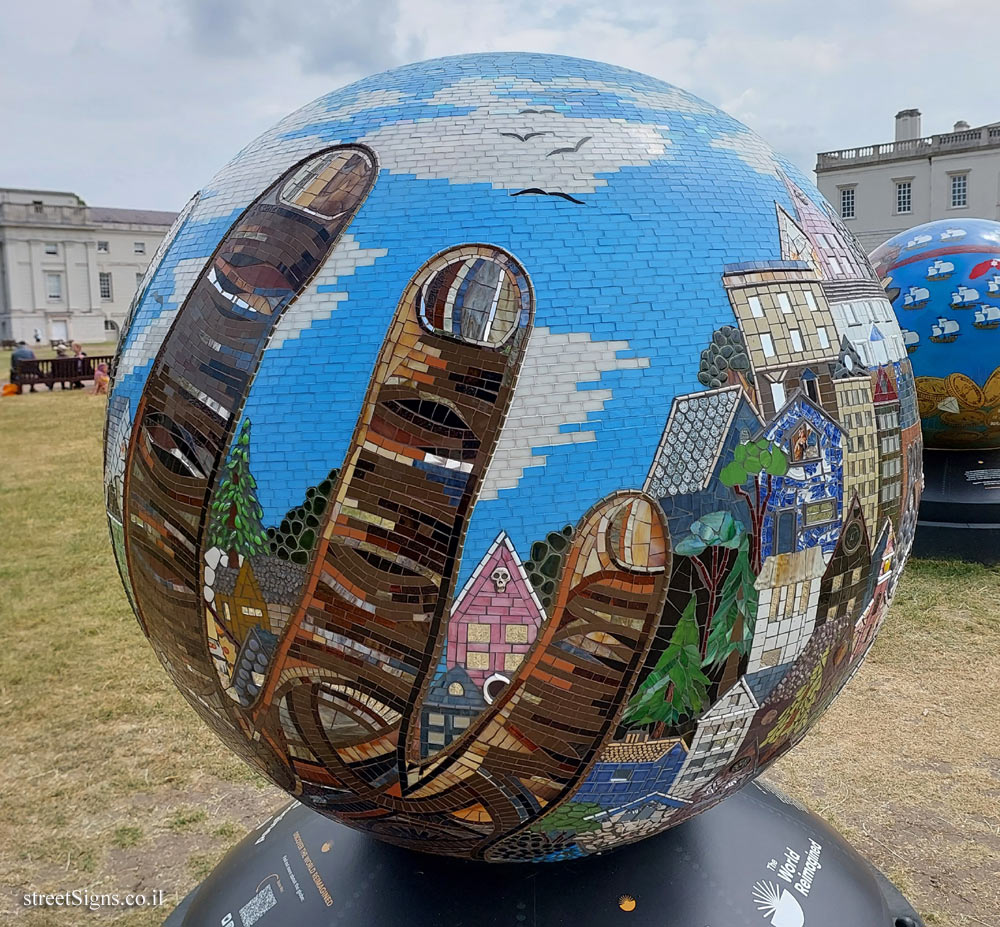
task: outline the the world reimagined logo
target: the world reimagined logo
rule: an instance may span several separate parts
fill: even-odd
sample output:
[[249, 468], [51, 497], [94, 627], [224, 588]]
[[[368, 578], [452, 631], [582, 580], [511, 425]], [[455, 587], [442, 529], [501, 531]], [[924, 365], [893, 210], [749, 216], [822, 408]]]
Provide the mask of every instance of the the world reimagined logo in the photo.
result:
[[789, 847], [785, 848], [782, 861], [773, 858], [767, 865], [768, 870], [775, 873], [778, 879], [791, 886], [791, 890], [776, 882], [761, 880], [755, 883], [752, 890], [754, 902], [764, 917], [769, 919], [772, 927], [803, 927], [806, 918], [798, 896], [808, 897], [818, 872], [822, 867], [820, 860], [822, 845], [810, 838], [809, 847], [804, 856]]

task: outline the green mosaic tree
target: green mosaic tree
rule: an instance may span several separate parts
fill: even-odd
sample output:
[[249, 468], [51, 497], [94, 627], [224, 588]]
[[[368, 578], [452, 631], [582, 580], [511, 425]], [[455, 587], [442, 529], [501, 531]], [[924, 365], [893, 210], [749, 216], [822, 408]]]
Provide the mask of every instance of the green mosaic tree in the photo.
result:
[[[733, 489], [735, 493], [745, 501], [749, 510], [752, 527], [750, 537], [750, 562], [754, 573], [759, 573], [761, 566], [761, 536], [763, 522], [772, 492], [773, 478], [783, 476], [788, 472], [789, 460], [784, 450], [765, 439], [740, 443], [734, 449], [733, 460], [723, 467], [719, 476], [721, 482]], [[754, 489], [752, 497], [744, 487], [747, 481], [753, 479]], [[765, 479], [762, 486], [762, 475]]]
[[289, 560], [300, 565], [308, 564], [319, 542], [323, 517], [330, 502], [331, 496], [339, 475], [339, 470], [335, 467], [322, 482], [307, 489], [303, 503], [287, 511], [279, 525], [267, 528], [267, 537], [270, 553], [284, 560]]
[[742, 524], [726, 512], [714, 512], [693, 522], [689, 534], [675, 545], [675, 553], [690, 557], [708, 593], [708, 614], [702, 634], [700, 648], [702, 667], [717, 670], [724, 666], [721, 683], [722, 692], [737, 680], [740, 658], [749, 652], [752, 641], [758, 598], [748, 552], [749, 540]]
[[676, 553], [690, 558], [709, 596], [708, 607], [709, 619], [715, 613], [720, 584], [727, 572], [734, 553], [746, 540], [744, 526], [729, 513], [720, 511], [708, 514], [692, 522], [688, 534], [679, 540], [673, 549]]
[[745, 536], [724, 583], [703, 644], [703, 666], [715, 670], [724, 666], [719, 689], [720, 693], [729, 689], [738, 680], [740, 659], [748, 654], [752, 645], [758, 601], [758, 592], [755, 586], [756, 577], [751, 567], [748, 550], [749, 545]]
[[549, 611], [554, 600], [557, 581], [561, 573], [568, 552], [574, 529], [571, 525], [566, 525], [562, 530], [549, 532], [543, 540], [535, 541], [531, 546], [531, 558], [524, 563], [525, 571], [544, 608]]
[[626, 723], [634, 725], [656, 724], [659, 730], [696, 716], [707, 703], [710, 680], [702, 671], [702, 657], [696, 613], [697, 599], [692, 595], [673, 634], [669, 643], [650, 674], [639, 686], [627, 706], [623, 719]]
[[239, 567], [239, 555], [246, 557], [262, 553], [266, 549], [267, 539], [261, 519], [263, 514], [256, 492], [256, 483], [250, 471], [249, 452], [251, 422], [245, 419], [225, 465], [221, 481], [210, 506], [208, 532], [208, 545], [222, 549], [228, 554], [228, 565], [235, 569]]

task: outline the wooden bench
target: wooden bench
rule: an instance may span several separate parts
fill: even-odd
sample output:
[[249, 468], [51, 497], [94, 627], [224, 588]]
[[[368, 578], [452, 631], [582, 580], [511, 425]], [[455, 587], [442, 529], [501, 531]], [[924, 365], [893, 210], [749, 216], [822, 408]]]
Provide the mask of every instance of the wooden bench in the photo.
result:
[[12, 362], [10, 382], [22, 388], [43, 385], [52, 390], [58, 382], [64, 390], [67, 384], [93, 381], [96, 367], [101, 363], [106, 363], [109, 369], [113, 359], [113, 355], [99, 355], [80, 358], [73, 357], [42, 359]]

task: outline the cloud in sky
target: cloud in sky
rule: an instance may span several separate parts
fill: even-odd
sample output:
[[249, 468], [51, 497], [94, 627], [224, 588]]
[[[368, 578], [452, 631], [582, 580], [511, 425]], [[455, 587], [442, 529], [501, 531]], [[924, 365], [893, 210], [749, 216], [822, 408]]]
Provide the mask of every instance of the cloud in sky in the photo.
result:
[[[993, 22], [996, 0], [847, 0], [832, 7], [780, 0], [749, 4], [736, 0], [633, 0], [624, 11], [590, 0], [539, 3], [535, 0], [376, 0], [52, 0], [45, 4], [8, 4], [0, 37], [0, 106], [7, 128], [0, 136], [0, 185], [73, 190], [95, 205], [177, 209], [243, 146], [284, 115], [325, 92], [370, 73], [412, 60], [466, 52], [508, 50], [550, 52], [598, 59], [644, 71], [693, 92], [739, 118], [807, 171], [813, 169], [816, 151], [891, 140], [895, 111], [915, 106], [923, 110], [925, 133], [947, 131], [958, 118], [975, 125], [1000, 120], [989, 55], [960, 52], [963, 42], [975, 44], [977, 24]], [[942, 29], [959, 41], [941, 43]]]

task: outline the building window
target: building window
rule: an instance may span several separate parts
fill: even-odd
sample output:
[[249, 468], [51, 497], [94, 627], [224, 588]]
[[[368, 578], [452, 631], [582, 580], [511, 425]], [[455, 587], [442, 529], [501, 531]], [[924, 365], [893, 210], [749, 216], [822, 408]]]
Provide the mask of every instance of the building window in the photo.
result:
[[845, 219], [851, 219], [855, 218], [855, 210], [856, 204], [855, 191], [855, 187], [846, 187], [840, 189], [840, 209], [841, 217]]
[[467, 641], [479, 643], [489, 643], [491, 639], [490, 625], [486, 623], [469, 623], [467, 633]]
[[468, 652], [466, 662], [468, 669], [485, 670], [489, 669], [489, 654], [480, 652]]
[[781, 292], [776, 294], [776, 299], [779, 307], [783, 313], [790, 314], [792, 311], [791, 303], [787, 293]]
[[458, 682], [452, 682], [448, 687], [448, 694], [457, 697], [461, 697], [465, 694], [463, 685]]
[[137, 290], [141, 286], [145, 275], [141, 272], [136, 272], [135, 277], [135, 284]]
[[804, 350], [804, 346], [800, 331], [795, 329], [790, 329], [789, 334], [793, 351], [800, 352]]
[[754, 295], [748, 296], [748, 304], [750, 309], [751, 315], [758, 318], [762, 318], [764, 315], [760, 298]]
[[830, 343], [826, 327], [817, 327], [817, 334], [818, 342], [821, 348], [825, 349], [830, 347]]
[[836, 505], [833, 499], [821, 502], [813, 503], [805, 506], [805, 525], [810, 526], [827, 522], [833, 520], [836, 516]]
[[781, 382], [772, 382], [770, 386], [773, 404], [776, 411], [781, 409], [784, 405], [786, 398], [786, 392], [784, 386]]
[[97, 253], [109, 253], [109, 242], [107, 241], [97, 240]]
[[951, 174], [951, 208], [958, 208], [965, 207], [969, 204], [967, 202], [968, 186], [968, 173]]
[[526, 625], [516, 624], [505, 625], [505, 639], [506, 643], [524, 644], [528, 643], [528, 629]]
[[258, 608], [247, 606], [242, 606], [241, 610], [243, 614], [252, 617], [263, 617], [263, 611]]
[[520, 653], [506, 653], [504, 656], [504, 670], [508, 672], [513, 672], [519, 667], [523, 660], [524, 655]]
[[100, 298], [103, 300], [110, 300], [113, 298], [112, 283], [112, 274], [109, 272], [99, 272], [99, 286]]
[[46, 273], [45, 278], [46, 294], [48, 299], [53, 300], [57, 300], [62, 299], [62, 278], [61, 274], [55, 273]]
[[146, 253], [145, 246], [145, 242], [134, 242], [133, 248], [134, 254], [138, 254], [143, 255]]
[[803, 420], [792, 433], [788, 443], [789, 455], [792, 463], [799, 463], [819, 459], [821, 455], [819, 440], [816, 430], [807, 422]]
[[613, 783], [625, 783], [631, 781], [633, 772], [633, 769], [628, 766], [618, 766], [612, 774], [609, 781]]
[[39, 200], [32, 201], [33, 212], [36, 214], [42, 214], [44, 210], [44, 206], [43, 201]]
[[761, 343], [761, 349], [765, 357], [772, 358], [776, 357], [775, 353], [774, 344], [771, 335], [768, 333], [761, 333], [760, 337]]
[[896, 181], [896, 210], [897, 214], [910, 214], [912, 210], [912, 184], [910, 180]]
[[46, 255], [58, 255], [58, 244], [53, 242], [45, 243], [44, 251]]
[[812, 311], [818, 311], [818, 304], [812, 291], [807, 288], [804, 292], [805, 301], [808, 307]]

